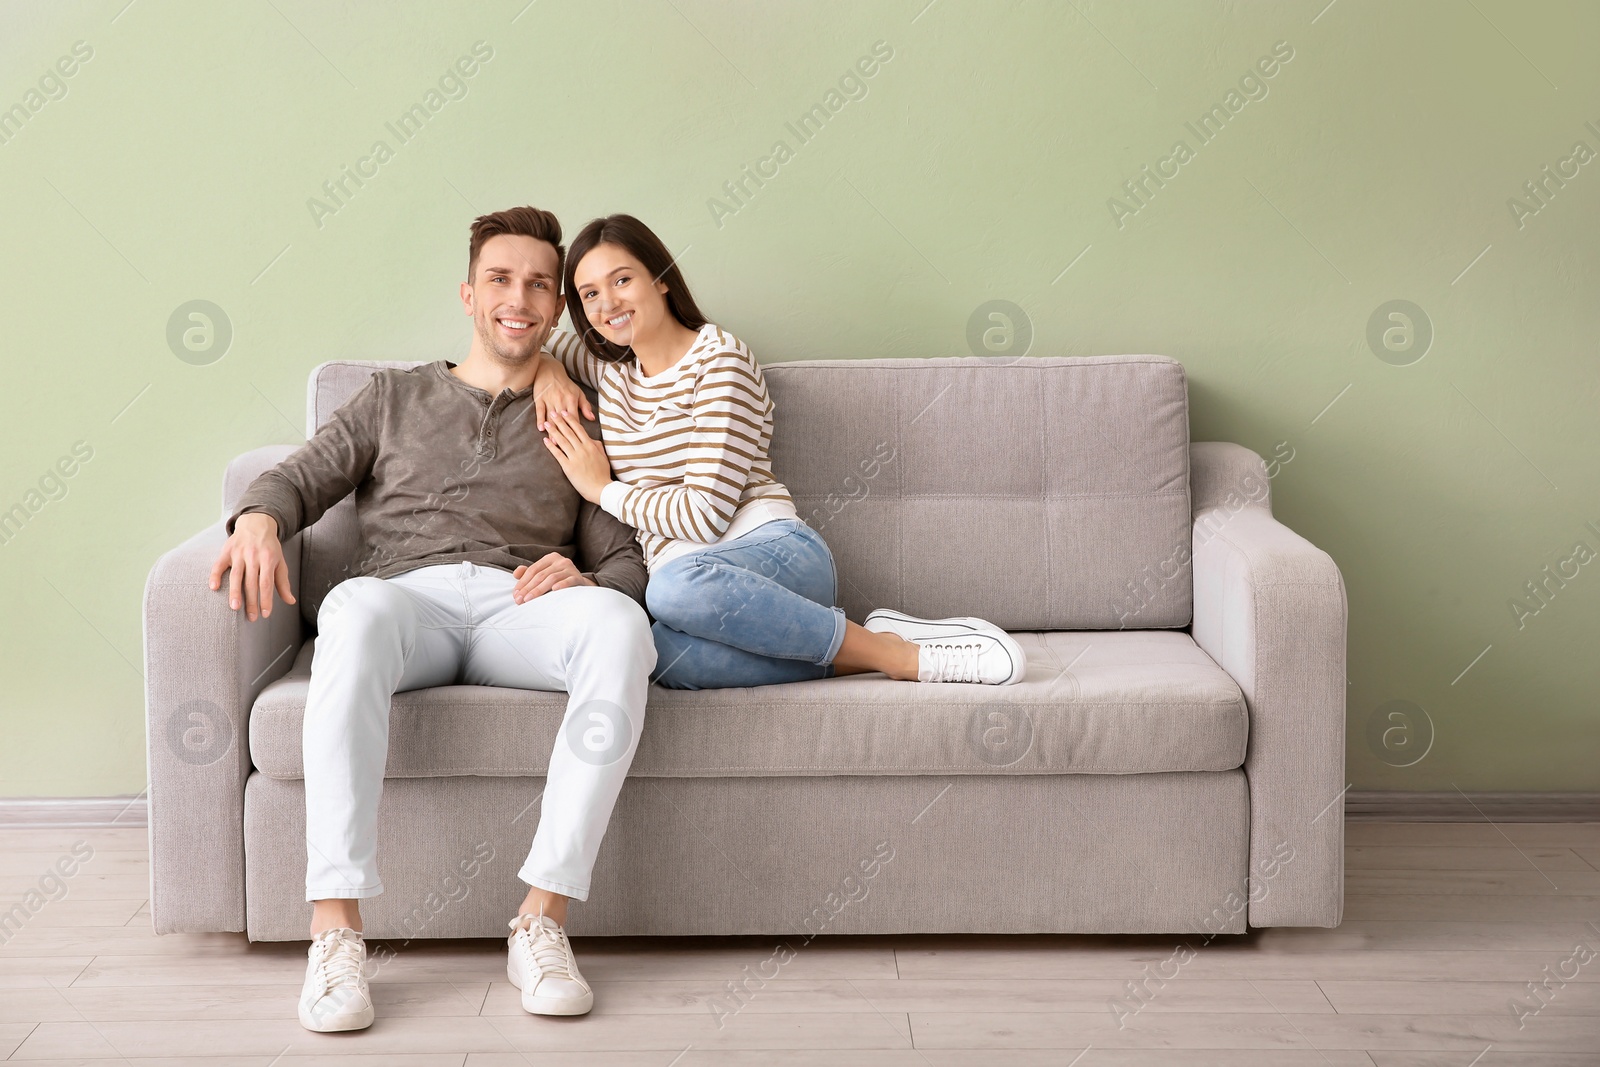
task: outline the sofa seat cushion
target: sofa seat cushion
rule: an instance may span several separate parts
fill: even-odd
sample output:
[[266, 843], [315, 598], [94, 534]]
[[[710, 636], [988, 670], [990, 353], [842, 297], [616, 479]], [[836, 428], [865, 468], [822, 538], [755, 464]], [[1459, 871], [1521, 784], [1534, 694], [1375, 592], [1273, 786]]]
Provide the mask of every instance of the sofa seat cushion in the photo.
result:
[[[647, 777], [783, 776], [886, 774], [978, 774], [1135, 773], [1230, 770], [1243, 765], [1248, 718], [1240, 688], [1182, 631], [1067, 631], [1016, 635], [1030, 657], [1026, 679], [1012, 687], [907, 683], [872, 674], [742, 689], [683, 691], [650, 687], [646, 723], [630, 773]], [[392, 698], [387, 777], [543, 776], [565, 706], [565, 694], [461, 684], [399, 693]], [[252, 763], [269, 778], [303, 778], [301, 730], [315, 642], [307, 641], [289, 672], [263, 689], [253, 709], [249, 728]]]

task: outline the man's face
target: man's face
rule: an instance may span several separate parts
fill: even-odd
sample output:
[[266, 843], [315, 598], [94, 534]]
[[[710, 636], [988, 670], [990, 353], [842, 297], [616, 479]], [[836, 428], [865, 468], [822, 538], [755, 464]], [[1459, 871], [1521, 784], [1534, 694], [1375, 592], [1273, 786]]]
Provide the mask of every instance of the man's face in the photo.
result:
[[487, 355], [507, 366], [522, 366], [537, 356], [559, 318], [562, 308], [559, 292], [558, 256], [550, 243], [526, 236], [501, 234], [482, 244], [470, 283], [461, 283], [461, 297], [465, 311], [474, 318], [477, 341]]

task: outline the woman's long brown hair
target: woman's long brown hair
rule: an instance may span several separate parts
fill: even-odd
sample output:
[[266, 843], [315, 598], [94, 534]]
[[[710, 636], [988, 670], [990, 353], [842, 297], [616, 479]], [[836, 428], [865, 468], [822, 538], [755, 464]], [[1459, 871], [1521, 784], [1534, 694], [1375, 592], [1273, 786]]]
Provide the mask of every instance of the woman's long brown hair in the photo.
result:
[[590, 221], [572, 241], [565, 260], [563, 283], [568, 311], [573, 327], [596, 357], [609, 362], [624, 363], [635, 359], [631, 347], [619, 346], [607, 340], [589, 322], [574, 280], [577, 265], [588, 253], [600, 244], [612, 244], [622, 248], [639, 261], [653, 282], [664, 282], [668, 288], [665, 297], [670, 312], [679, 323], [693, 330], [701, 329], [708, 321], [698, 307], [665, 244], [640, 220], [627, 214], [614, 214]]

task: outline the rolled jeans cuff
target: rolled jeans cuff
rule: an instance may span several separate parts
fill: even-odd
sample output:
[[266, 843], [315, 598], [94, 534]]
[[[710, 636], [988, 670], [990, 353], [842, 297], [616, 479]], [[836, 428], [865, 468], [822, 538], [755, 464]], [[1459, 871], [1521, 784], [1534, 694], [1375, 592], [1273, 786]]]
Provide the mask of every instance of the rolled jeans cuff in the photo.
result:
[[841, 608], [835, 606], [831, 608], [834, 615], [834, 633], [827, 652], [824, 658], [815, 663], [819, 666], [830, 666], [838, 654], [846, 634], [847, 628], [847, 617]]

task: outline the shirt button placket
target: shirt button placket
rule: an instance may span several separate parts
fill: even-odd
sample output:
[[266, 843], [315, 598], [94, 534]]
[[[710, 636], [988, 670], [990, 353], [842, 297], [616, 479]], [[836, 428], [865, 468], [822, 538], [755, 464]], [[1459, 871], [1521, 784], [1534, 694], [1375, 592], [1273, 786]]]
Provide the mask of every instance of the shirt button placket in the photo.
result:
[[480, 424], [480, 434], [476, 444], [476, 451], [479, 456], [488, 457], [491, 453], [490, 443], [492, 436], [491, 422], [493, 417], [492, 399], [485, 394], [481, 399], [485, 407], [489, 408]]

